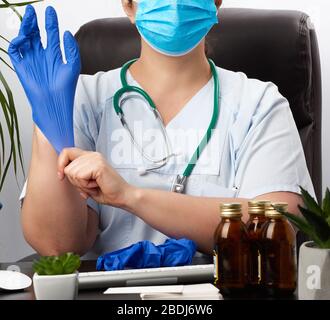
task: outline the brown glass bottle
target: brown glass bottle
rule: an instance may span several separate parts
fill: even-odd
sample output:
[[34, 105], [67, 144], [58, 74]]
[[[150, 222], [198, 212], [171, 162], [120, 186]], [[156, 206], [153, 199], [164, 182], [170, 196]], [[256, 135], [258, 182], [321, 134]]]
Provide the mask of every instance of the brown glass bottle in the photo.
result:
[[261, 281], [261, 234], [262, 226], [266, 223], [265, 209], [271, 205], [271, 201], [249, 201], [249, 215], [250, 217], [246, 225], [248, 230], [250, 245], [250, 285], [253, 289], [258, 288]]
[[288, 220], [276, 210], [277, 208], [287, 212], [288, 206], [286, 203], [276, 203], [266, 209], [266, 215], [267, 221], [262, 229], [262, 243], [261, 266], [261, 284], [263, 289], [270, 295], [290, 295], [295, 291], [297, 278], [296, 245], [296, 235], [294, 229]]
[[220, 207], [221, 221], [215, 232], [214, 238], [215, 242], [215, 284], [220, 290], [223, 295], [227, 295], [240, 294], [247, 288], [249, 280], [249, 246], [248, 233], [245, 224], [241, 221], [242, 213], [242, 209], [241, 204], [221, 204]]

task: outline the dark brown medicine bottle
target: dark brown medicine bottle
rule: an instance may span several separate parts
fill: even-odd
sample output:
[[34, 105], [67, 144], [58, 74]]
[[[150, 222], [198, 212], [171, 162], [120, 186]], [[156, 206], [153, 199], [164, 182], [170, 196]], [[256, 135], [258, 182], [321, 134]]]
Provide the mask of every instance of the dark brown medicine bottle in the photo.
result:
[[246, 225], [248, 230], [250, 245], [250, 285], [253, 289], [259, 287], [261, 280], [261, 248], [262, 250], [261, 241], [261, 231], [263, 226], [267, 220], [265, 214], [266, 208], [271, 205], [271, 201], [250, 201], [248, 210], [249, 214], [249, 219]]
[[267, 221], [262, 229], [261, 280], [262, 287], [269, 295], [290, 295], [296, 290], [297, 273], [296, 250], [296, 234], [290, 222], [275, 209], [280, 209], [284, 211], [288, 211], [288, 205], [285, 203], [275, 203], [266, 209], [266, 215]]
[[223, 295], [228, 295], [239, 294], [247, 288], [249, 277], [249, 244], [248, 233], [245, 224], [241, 221], [242, 213], [242, 209], [241, 204], [221, 204], [220, 209], [221, 221], [214, 234], [215, 246], [214, 254], [215, 262], [215, 284], [220, 290]]

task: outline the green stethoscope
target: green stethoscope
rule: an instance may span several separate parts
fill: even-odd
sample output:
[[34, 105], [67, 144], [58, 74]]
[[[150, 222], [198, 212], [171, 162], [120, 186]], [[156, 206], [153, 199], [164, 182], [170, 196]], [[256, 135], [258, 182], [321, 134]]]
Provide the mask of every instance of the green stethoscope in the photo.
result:
[[[129, 67], [138, 59], [134, 59], [126, 63], [121, 70], [121, 78], [122, 88], [116, 92], [113, 100], [113, 104], [116, 114], [118, 115], [123, 126], [127, 131], [134, 145], [143, 157], [150, 162], [152, 162], [155, 166], [149, 169], [142, 170], [141, 175], [149, 171], [155, 170], [164, 167], [168, 162], [170, 158], [176, 155], [170, 152], [170, 144], [168, 136], [160, 114], [158, 111], [156, 106], [151, 97], [142, 89], [138, 87], [129, 85], [127, 81], [127, 74]], [[134, 97], [139, 97], [146, 100], [157, 121], [159, 122], [162, 134], [166, 143], [166, 148], [167, 156], [158, 160], [153, 159], [146, 154], [141, 146], [136, 141], [133, 133], [130, 129], [126, 121], [122, 106], [130, 98], [123, 96], [128, 93], [135, 93]], [[187, 180], [192, 173], [202, 153], [208, 144], [211, 138], [213, 130], [215, 129], [219, 118], [220, 110], [219, 102], [220, 94], [220, 86], [218, 74], [214, 62], [209, 59], [209, 61], [214, 81], [214, 107], [211, 121], [205, 135], [194, 153], [182, 175], [177, 176], [172, 188], [172, 191], [178, 193], [184, 193], [187, 181]]]

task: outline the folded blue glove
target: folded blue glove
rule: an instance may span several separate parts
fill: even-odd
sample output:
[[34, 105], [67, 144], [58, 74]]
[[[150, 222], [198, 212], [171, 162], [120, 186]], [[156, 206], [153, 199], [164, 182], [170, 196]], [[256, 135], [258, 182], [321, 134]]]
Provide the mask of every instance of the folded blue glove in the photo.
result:
[[185, 239], [176, 240], [174, 239], [168, 239], [164, 244], [157, 246], [149, 241], [141, 241], [129, 247], [110, 253], [103, 255], [98, 258], [96, 266], [97, 270], [104, 270], [108, 271], [121, 270], [128, 268], [136, 269], [143, 268], [152, 268], [177, 266], [190, 265], [197, 249], [196, 245], [193, 241]]
[[67, 64], [63, 62], [60, 45], [58, 21], [56, 12], [51, 6], [46, 9], [47, 48], [45, 50], [41, 43], [40, 34], [36, 14], [34, 8], [29, 5], [23, 18], [18, 37], [13, 40], [9, 45], [8, 52], [15, 70], [24, 89], [32, 108], [32, 115], [35, 123], [53, 146], [59, 154], [64, 147], [74, 147], [73, 116], [73, 106], [76, 87], [81, 67], [79, 48], [73, 36], [70, 32], [65, 32], [64, 37], [64, 45]]

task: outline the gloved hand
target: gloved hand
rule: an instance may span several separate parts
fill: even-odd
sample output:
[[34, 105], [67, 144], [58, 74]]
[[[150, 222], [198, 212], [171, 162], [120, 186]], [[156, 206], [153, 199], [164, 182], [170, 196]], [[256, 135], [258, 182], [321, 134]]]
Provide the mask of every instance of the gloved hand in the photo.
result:
[[169, 267], [189, 265], [191, 264], [197, 248], [196, 244], [192, 240], [184, 239], [177, 240], [175, 239], [167, 239], [164, 244], [157, 246], [149, 241], [141, 241], [129, 247], [110, 253], [100, 256], [97, 261], [97, 270], [104, 270], [108, 271], [121, 270], [125, 268], [146, 268]]
[[73, 118], [73, 106], [76, 87], [81, 67], [79, 48], [73, 36], [70, 32], [65, 32], [64, 37], [64, 45], [67, 64], [63, 63], [62, 55], [60, 45], [58, 21], [56, 11], [51, 6], [46, 9], [47, 48], [45, 50], [41, 43], [40, 34], [36, 14], [34, 8], [29, 4], [23, 18], [18, 37], [10, 43], [8, 51], [9, 55], [32, 108], [32, 115], [35, 123], [53, 146], [59, 154], [63, 148], [74, 146]]

